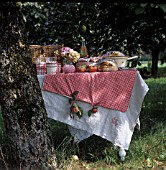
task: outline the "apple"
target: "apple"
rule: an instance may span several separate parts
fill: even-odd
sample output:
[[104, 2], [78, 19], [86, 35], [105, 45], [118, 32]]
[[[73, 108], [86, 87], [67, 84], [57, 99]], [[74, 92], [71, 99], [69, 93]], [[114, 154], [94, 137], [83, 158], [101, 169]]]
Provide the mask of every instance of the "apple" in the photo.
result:
[[72, 106], [71, 109], [72, 113], [77, 113], [79, 110], [80, 109], [76, 106]]
[[97, 70], [97, 66], [89, 66], [89, 72], [96, 72]]
[[93, 107], [95, 108], [92, 108], [92, 112], [95, 113], [98, 111], [97, 107]]
[[86, 65], [82, 65], [77, 68], [79, 72], [85, 72], [86, 70]]

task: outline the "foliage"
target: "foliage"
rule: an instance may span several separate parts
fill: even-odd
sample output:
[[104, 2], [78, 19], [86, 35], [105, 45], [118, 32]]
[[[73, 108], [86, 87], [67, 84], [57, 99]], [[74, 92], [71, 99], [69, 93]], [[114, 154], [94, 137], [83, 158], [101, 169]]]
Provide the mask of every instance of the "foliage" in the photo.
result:
[[165, 39], [166, 32], [165, 31], [165, 4], [137, 4], [127, 3], [129, 4], [121, 3], [70, 3], [62, 2], [64, 3], [45, 2], [47, 3], [39, 2], [40, 3], [24, 2], [24, 11], [27, 21], [27, 30], [29, 38], [31, 44], [47, 44], [56, 43], [60, 44], [64, 43], [66, 47], [67, 46], [78, 49], [80, 46], [81, 37], [85, 38], [87, 42], [88, 49], [91, 53], [95, 53], [104, 50], [119, 50], [126, 53], [129, 52], [130, 54], [133, 50], [137, 50], [138, 53], [140, 48], [146, 49], [152, 47], [154, 48], [158, 42], [162, 43]]
[[107, 2], [109, 3], [65, 3], [67, 2], [59, 3], [49, 2], [45, 3], [41, 2], [38, 3], [26, 2], [23, 4], [25, 15], [27, 19], [27, 31], [29, 39], [29, 43], [38, 44], [50, 44], [55, 43], [60, 44], [64, 44], [76, 50], [76, 51], [80, 50], [81, 42], [81, 38], [84, 37], [86, 41], [87, 48], [90, 55], [98, 55], [107, 51], [121, 51], [125, 54], [130, 56], [134, 54], [139, 55], [144, 51], [151, 50], [153, 55], [152, 69], [151, 71], [152, 75], [157, 75], [157, 64], [159, 51], [163, 51], [165, 49], [166, 31], [165, 29], [166, 25], [166, 4], [148, 3], [125, 3], [121, 2], [115, 3]]
[[160, 44], [160, 49], [163, 50], [166, 38], [166, 30], [164, 29], [166, 25], [165, 18], [166, 15], [165, 10], [161, 10], [161, 9], [165, 9], [165, 4], [161, 5], [162, 4], [152, 4], [148, 3], [150, 4], [137, 4], [136, 7], [135, 11], [136, 13], [136, 18], [134, 24], [133, 22], [134, 29], [133, 27], [133, 32], [132, 37], [133, 35], [136, 39], [136, 42], [140, 42], [141, 47], [145, 50], [148, 48], [151, 49], [156, 48], [156, 46]]
[[78, 9], [81, 4], [77, 3], [65, 3], [67, 2], [60, 3], [48, 2], [44, 2], [36, 3], [28, 2], [24, 4], [24, 12], [27, 19], [27, 32], [29, 37], [30, 43], [31, 44], [48, 44], [57, 43], [62, 44], [63, 42], [65, 46], [70, 46], [68, 47], [74, 48], [73, 44], [80, 42], [77, 39], [82, 36], [80, 36], [78, 31], [79, 27], [78, 21], [79, 21], [81, 17], [79, 13], [80, 12]]

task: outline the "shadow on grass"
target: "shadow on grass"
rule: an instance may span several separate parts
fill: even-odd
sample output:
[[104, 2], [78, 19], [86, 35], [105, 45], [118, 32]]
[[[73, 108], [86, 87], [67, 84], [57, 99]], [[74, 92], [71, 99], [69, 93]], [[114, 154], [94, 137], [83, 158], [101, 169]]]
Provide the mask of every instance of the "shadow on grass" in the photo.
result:
[[166, 78], [160, 78], [156, 79], [150, 79], [146, 80], [146, 82], [149, 88], [149, 91], [145, 97], [144, 101], [143, 102], [142, 109], [140, 115], [141, 128], [142, 134], [146, 134], [151, 131], [152, 128], [153, 130], [154, 125], [160, 123], [166, 123], [166, 101]]

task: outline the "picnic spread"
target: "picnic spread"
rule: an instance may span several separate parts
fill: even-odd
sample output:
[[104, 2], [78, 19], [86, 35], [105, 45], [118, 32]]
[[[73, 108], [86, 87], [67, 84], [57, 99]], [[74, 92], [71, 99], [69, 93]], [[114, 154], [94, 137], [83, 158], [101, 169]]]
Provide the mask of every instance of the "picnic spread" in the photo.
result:
[[[128, 150], [129, 148], [133, 133], [135, 128], [140, 128], [140, 123], [139, 118], [143, 100], [149, 89], [147, 85], [136, 68], [127, 68], [127, 60], [131, 58], [118, 51], [108, 51], [106, 54], [98, 56], [85, 56], [81, 57], [80, 53], [68, 47], [61, 46], [55, 53], [55, 60], [51, 62], [50, 58], [46, 58], [44, 62], [36, 62], [36, 66], [38, 78], [48, 117], [57, 121], [67, 124], [70, 132], [74, 138], [75, 142], [79, 142], [93, 135], [96, 135], [108, 140], [114, 145], [119, 147], [124, 150]], [[47, 68], [48, 66], [54, 68], [52, 72]]]

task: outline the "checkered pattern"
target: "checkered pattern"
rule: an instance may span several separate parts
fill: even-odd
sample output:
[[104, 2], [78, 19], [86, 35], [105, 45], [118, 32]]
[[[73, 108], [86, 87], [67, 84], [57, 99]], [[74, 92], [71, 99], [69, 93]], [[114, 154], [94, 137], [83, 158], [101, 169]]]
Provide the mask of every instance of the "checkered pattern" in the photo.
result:
[[84, 101], [96, 106], [102, 106], [108, 108], [109, 108], [123, 112], [127, 111], [134, 83], [136, 75], [136, 70], [122, 70], [120, 71], [105, 72], [87, 73], [70, 73], [66, 74], [46, 75], [45, 76], [42, 89], [48, 91], [63, 95], [68, 96], [75, 91], [79, 91], [77, 98], [79, 100]]
[[36, 63], [37, 75], [42, 75], [46, 74], [46, 63], [44, 62], [38, 62]]
[[[46, 62], [38, 62], [37, 64], [36, 62], [37, 75], [42, 75], [47, 74], [47, 69]], [[59, 63], [57, 63], [57, 64], [56, 68], [57, 66], [56, 72], [59, 73], [60, 73], [61, 69], [61, 64]]]
[[59, 73], [61, 72], [61, 64], [59, 63], [57, 63], [57, 68], [56, 72]]

